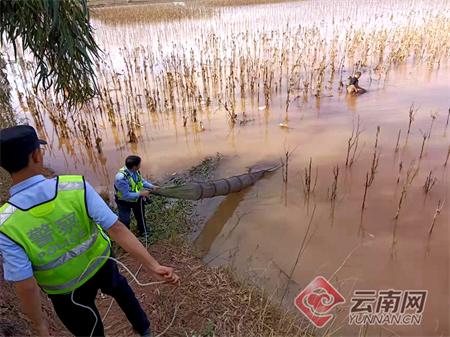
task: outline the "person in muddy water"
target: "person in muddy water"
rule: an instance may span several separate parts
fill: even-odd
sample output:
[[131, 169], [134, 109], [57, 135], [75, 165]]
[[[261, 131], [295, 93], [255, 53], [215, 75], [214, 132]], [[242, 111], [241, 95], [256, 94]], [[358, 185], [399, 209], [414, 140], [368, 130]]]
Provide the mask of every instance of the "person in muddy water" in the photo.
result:
[[125, 166], [120, 169], [115, 178], [114, 188], [115, 190], [115, 200], [118, 207], [120, 221], [130, 228], [131, 212], [132, 210], [136, 220], [138, 232], [140, 236], [147, 236], [149, 233], [149, 229], [146, 224], [144, 204], [148, 201], [150, 190], [156, 190], [160, 187], [144, 179], [139, 171], [141, 163], [141, 157], [134, 155], [129, 155], [125, 161]]
[[353, 95], [360, 95], [366, 92], [366, 89], [363, 88], [359, 86], [359, 79], [361, 76], [361, 71], [360, 73], [359, 71], [355, 73], [354, 76], [349, 77], [349, 83], [347, 86], [347, 93]]
[[47, 179], [41, 173], [43, 169], [43, 147], [45, 142], [38, 139], [36, 132], [31, 126], [22, 125], [0, 130], [0, 166], [11, 174], [13, 185], [10, 190], [10, 198], [0, 209], [0, 252], [3, 257], [4, 280], [13, 282], [24, 312], [30, 318], [35, 336], [49, 336], [49, 329], [42, 310], [40, 288], [48, 295], [58, 316], [69, 331], [76, 336], [104, 336], [104, 327], [95, 300], [99, 289], [115, 299], [133, 327], [142, 336], [150, 336], [150, 322], [125, 277], [119, 271], [115, 260], [111, 258], [111, 239], [141, 263], [156, 278], [175, 284], [180, 280], [172, 268], [160, 264], [109, 208], [84, 177], [76, 175], [65, 175]]

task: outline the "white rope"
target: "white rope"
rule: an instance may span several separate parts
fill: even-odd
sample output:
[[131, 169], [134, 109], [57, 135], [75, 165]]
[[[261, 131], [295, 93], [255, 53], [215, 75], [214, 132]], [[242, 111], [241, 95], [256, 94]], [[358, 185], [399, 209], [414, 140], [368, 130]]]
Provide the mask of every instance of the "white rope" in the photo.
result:
[[[116, 258], [110, 257], [101, 256], [92, 259], [81, 275], [78, 280], [79, 281], [86, 271], [95, 260], [102, 259], [109, 259], [114, 261], [123, 267], [130, 275], [137, 284], [142, 287], [154, 285], [166, 283], [166, 281], [156, 281], [144, 283], [140, 282], [127, 266]], [[89, 307], [75, 301], [73, 297], [74, 297], [74, 293], [77, 289], [74, 289], [71, 294], [71, 299], [72, 303], [80, 307], [85, 308], [92, 312], [95, 318], [95, 322], [91, 332], [90, 337], [92, 337], [97, 324], [98, 324], [98, 318], [96, 314], [93, 309]]]
[[[140, 282], [137, 278], [137, 276], [140, 271], [142, 267], [141, 263], [136, 273], [132, 273], [130, 269], [123, 263], [116, 258], [110, 257], [101, 256], [92, 259], [88, 264], [84, 271], [80, 276], [78, 280], [79, 281], [90, 266], [95, 260], [102, 259], [109, 259], [114, 261], [125, 269], [129, 273], [132, 278], [138, 285], [143, 287], [160, 284], [166, 283], [166, 281], [157, 281], [145, 283]], [[76, 289], [74, 289], [71, 294], [71, 300], [74, 305], [87, 309], [94, 315], [95, 321], [91, 332], [89, 337], [92, 337], [99, 320], [94, 310], [91, 308], [75, 301], [74, 298], [74, 293]], [[143, 198], [141, 198], [141, 215], [142, 223], [144, 228], [145, 236], [145, 247], [148, 251], [148, 235], [144, 215], [144, 211]], [[106, 318], [111, 308], [113, 303], [113, 299], [112, 299], [107, 311], [104, 316], [103, 320]], [[167, 331], [165, 331], [157, 336], [160, 336]], [[174, 315], [176, 315], [176, 310]]]

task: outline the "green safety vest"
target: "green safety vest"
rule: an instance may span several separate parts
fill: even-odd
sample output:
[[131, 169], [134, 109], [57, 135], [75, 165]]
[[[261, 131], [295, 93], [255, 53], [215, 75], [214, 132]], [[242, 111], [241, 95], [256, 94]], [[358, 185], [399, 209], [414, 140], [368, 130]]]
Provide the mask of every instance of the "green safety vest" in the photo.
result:
[[23, 248], [31, 262], [35, 279], [44, 292], [51, 294], [62, 294], [71, 292], [85, 283], [103, 266], [110, 254], [110, 242], [108, 237], [103, 231], [89, 216], [85, 200], [85, 189], [84, 176], [58, 176], [57, 181], [57, 190], [53, 199], [28, 209], [22, 209], [9, 202], [0, 208], [0, 232]]
[[[136, 182], [128, 171], [126, 167], [122, 167], [119, 171], [119, 173], [121, 173], [128, 179], [130, 191], [133, 192], [139, 193], [139, 192], [143, 187], [143, 182], [141, 174], [138, 170], [137, 175], [137, 182]], [[115, 187], [117, 197], [122, 200], [123, 200], [123, 193], [120, 191]], [[132, 199], [127, 199], [127, 201], [136, 201], [140, 198], [134, 198]]]

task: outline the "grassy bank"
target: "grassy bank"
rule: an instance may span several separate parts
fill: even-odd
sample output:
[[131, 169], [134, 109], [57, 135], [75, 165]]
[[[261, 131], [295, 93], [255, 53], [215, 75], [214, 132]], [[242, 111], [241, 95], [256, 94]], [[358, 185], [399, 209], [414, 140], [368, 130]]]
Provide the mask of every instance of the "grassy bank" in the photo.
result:
[[[204, 264], [184, 234], [189, 233], [195, 225], [195, 202], [157, 197], [152, 197], [152, 202], [146, 206], [146, 218], [152, 230], [149, 250], [161, 263], [173, 266], [182, 279], [180, 286], [160, 285], [145, 287], [140, 287], [122, 270], [128, 279], [144, 309], [149, 316], [155, 335], [192, 337], [206, 336], [307, 336], [300, 325], [301, 321], [298, 317], [271, 303], [270, 296], [250, 283], [239, 281], [239, 277], [231, 270], [225, 267], [211, 268]], [[31, 330], [25, 318], [21, 313], [11, 285], [3, 281], [0, 274], [1, 289], [0, 308], [2, 315], [0, 322], [0, 336], [31, 336]], [[133, 332], [121, 309], [107, 296], [99, 295], [97, 303], [102, 316], [107, 334], [111, 336], [132, 336]], [[203, 162], [187, 171], [164, 180], [166, 183], [175, 184], [210, 179], [221, 159], [220, 156], [206, 158]], [[53, 311], [50, 303], [43, 294], [44, 310], [53, 335], [61, 336], [68, 335]], [[151, 276], [133, 259], [116, 247], [116, 256], [132, 271], [139, 271], [137, 278], [143, 282], [151, 281]], [[133, 220], [132, 229], [135, 224]]]
[[[152, 195], [146, 207], [146, 221], [150, 228], [151, 232], [151, 236], [149, 241], [151, 244], [162, 240], [171, 239], [181, 236], [190, 232], [196, 224], [196, 219], [195, 215], [196, 209], [196, 202], [179, 199], [170, 199], [163, 197]], [[216, 168], [221, 160], [221, 156], [219, 154], [214, 157], [207, 157], [199, 164], [190, 169], [163, 180], [162, 184], [174, 185], [180, 185], [192, 181], [203, 181], [212, 177]], [[136, 222], [133, 218], [131, 225], [133, 230], [136, 226]]]

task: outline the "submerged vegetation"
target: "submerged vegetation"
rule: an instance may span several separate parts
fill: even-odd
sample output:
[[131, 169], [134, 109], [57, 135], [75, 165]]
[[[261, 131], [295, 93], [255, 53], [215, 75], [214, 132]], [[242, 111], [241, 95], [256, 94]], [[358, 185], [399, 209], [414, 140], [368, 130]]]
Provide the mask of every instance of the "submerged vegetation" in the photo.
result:
[[[333, 19], [332, 26], [325, 30], [317, 23], [295, 24], [296, 20], [269, 29], [251, 28], [246, 20], [223, 29], [220, 25], [209, 24], [204, 27], [199, 26], [193, 21], [188, 24], [181, 22], [152, 27], [149, 32], [136, 34], [131, 44], [124, 41], [111, 40], [106, 26], [100, 25], [97, 38], [106, 52], [96, 67], [100, 94], [75, 111], [67, 113], [61, 97], [34, 87], [30, 71], [31, 65], [25, 58], [19, 57], [18, 67], [10, 67], [17, 80], [12, 87], [21, 111], [29, 111], [36, 126], [42, 127], [48, 117], [60, 138], [83, 137], [87, 148], [101, 152], [103, 135], [98, 125], [102, 120], [123, 132], [129, 142], [139, 142], [139, 130], [146, 119], [157, 120], [163, 116], [171, 116], [175, 123], [201, 131], [204, 129], [199, 116], [204, 112], [222, 111], [228, 116], [231, 126], [235, 125], [238, 115], [244, 114], [244, 122], [238, 125], [246, 125], [245, 110], [249, 100], [267, 109], [280, 98], [285, 102], [285, 124], [295, 101], [298, 105], [312, 97], [328, 96], [341, 92], [349, 74], [361, 71], [372, 81], [379, 83], [387, 81], [393, 68], [406, 63], [438, 68], [450, 53], [450, 22], [445, 13], [437, 13], [439, 7], [426, 9], [419, 13], [409, 12], [404, 6], [398, 17], [377, 16], [357, 18], [361, 23], [357, 25], [347, 25], [345, 17]], [[166, 4], [146, 6], [128, 6], [123, 15], [121, 6], [102, 9], [116, 18], [132, 19], [148, 12], [163, 19], [166, 16], [153, 9], [168, 6], [176, 11], [191, 10], [191, 2], [182, 6]], [[186, 43], [171, 42], [171, 37], [181, 32], [187, 36]], [[281, 4], [282, 12], [273, 14], [280, 22], [288, 20]], [[108, 51], [108, 44], [120, 44], [119, 53]], [[230, 15], [238, 9], [220, 9], [221, 16]], [[194, 27], [199, 28], [191, 38], [188, 31]], [[209, 13], [204, 13], [196, 8], [196, 12], [208, 18]], [[146, 26], [137, 24], [137, 28], [146, 32]]]

